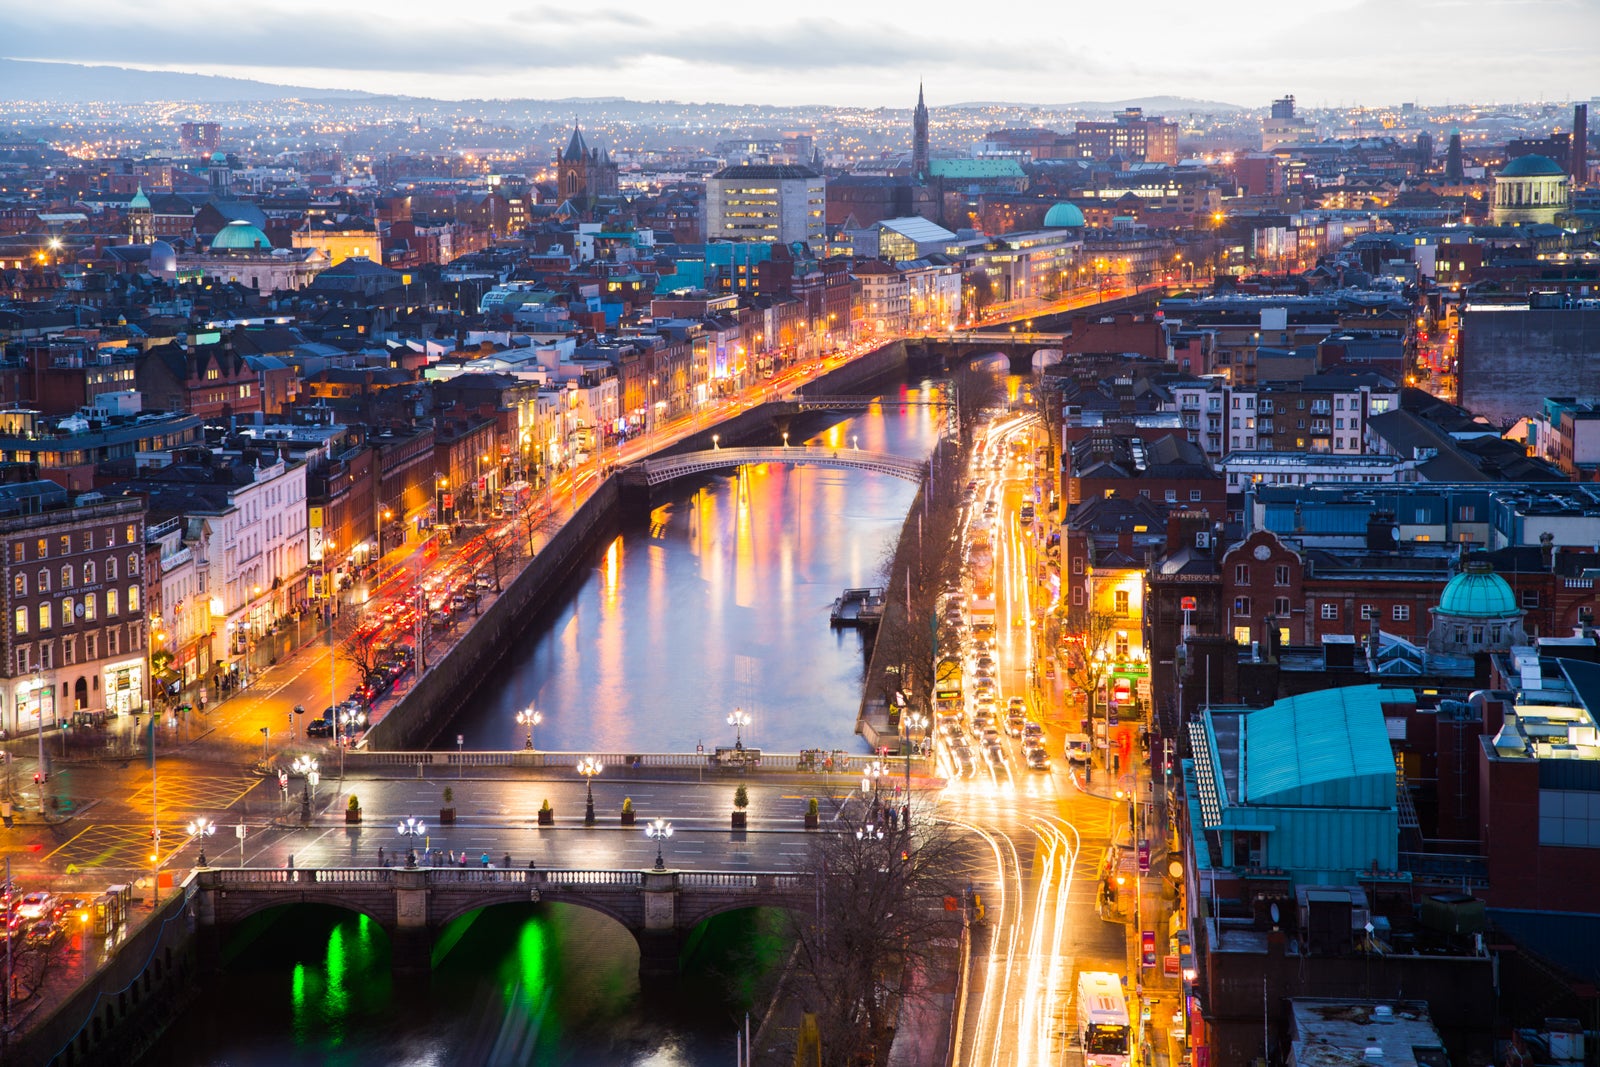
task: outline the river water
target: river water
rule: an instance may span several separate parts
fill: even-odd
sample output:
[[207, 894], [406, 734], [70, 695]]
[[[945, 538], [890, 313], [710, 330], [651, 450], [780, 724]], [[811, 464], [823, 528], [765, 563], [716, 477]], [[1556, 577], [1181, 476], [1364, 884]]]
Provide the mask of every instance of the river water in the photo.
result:
[[[623, 752], [682, 751], [734, 742], [726, 717], [736, 706], [751, 715], [744, 743], [786, 753], [809, 747], [860, 749], [854, 728], [864, 665], [859, 635], [829, 627], [829, 608], [843, 588], [880, 584], [882, 567], [916, 494], [912, 482], [864, 472], [773, 466], [668, 487], [650, 516], [629, 523], [558, 606], [533, 621], [518, 649], [443, 735], [462, 734], [471, 749], [520, 748], [527, 736], [514, 714], [531, 703], [544, 715], [535, 740], [541, 749]], [[771, 914], [736, 912], [707, 923], [686, 957], [686, 974], [661, 1001], [641, 996], [632, 936], [608, 918], [576, 907], [489, 908], [459, 920], [439, 938], [431, 984], [411, 989], [391, 981], [386, 937], [370, 920], [335, 911], [302, 906], [268, 913], [234, 938], [224, 973], [142, 1062], [167, 1067], [301, 1065], [574, 1065], [578, 1067], [672, 1067], [733, 1062], [733, 1031], [784, 952]], [[926, 457], [937, 438], [944, 410], [893, 402], [912, 382], [870, 412], [842, 420], [811, 439], [814, 443]]]

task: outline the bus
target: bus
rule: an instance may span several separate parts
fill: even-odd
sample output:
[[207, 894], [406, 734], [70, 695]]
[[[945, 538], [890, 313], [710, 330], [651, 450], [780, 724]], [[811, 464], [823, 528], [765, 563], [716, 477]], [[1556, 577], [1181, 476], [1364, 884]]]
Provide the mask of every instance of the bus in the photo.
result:
[[1077, 989], [1077, 1031], [1086, 1067], [1130, 1067], [1130, 1027], [1124, 988], [1119, 977], [1113, 973], [1085, 971], [1079, 974]]

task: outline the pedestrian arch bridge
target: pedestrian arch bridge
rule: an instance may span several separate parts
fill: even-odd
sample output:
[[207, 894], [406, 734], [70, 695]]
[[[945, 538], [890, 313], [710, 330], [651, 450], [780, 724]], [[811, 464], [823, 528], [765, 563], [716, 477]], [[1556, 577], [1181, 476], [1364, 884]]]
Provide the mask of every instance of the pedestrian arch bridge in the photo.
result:
[[291, 904], [322, 904], [357, 912], [377, 922], [390, 937], [397, 971], [426, 971], [435, 937], [450, 921], [478, 909], [499, 904], [565, 903], [597, 910], [624, 925], [640, 944], [640, 978], [675, 976], [683, 940], [698, 923], [724, 912], [754, 907], [779, 907], [806, 914], [814, 911], [816, 889], [809, 873], [654, 869], [519, 869], [408, 866], [336, 868], [201, 868], [191, 880], [196, 919], [217, 950], [229, 929], [259, 911]]
[[800, 464], [841, 469], [862, 470], [889, 475], [913, 482], [920, 481], [927, 470], [927, 461], [893, 454], [856, 449], [814, 446], [717, 448], [650, 459], [637, 466], [643, 470], [647, 484], [652, 487], [682, 477], [755, 464]]

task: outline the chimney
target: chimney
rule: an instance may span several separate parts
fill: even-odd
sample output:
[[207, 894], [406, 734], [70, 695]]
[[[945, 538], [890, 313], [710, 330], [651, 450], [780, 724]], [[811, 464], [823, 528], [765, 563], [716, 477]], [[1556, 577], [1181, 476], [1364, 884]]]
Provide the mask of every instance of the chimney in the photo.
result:
[[1573, 129], [1569, 144], [1569, 169], [1574, 187], [1585, 184], [1587, 176], [1587, 153], [1588, 107], [1586, 103], [1575, 104]]

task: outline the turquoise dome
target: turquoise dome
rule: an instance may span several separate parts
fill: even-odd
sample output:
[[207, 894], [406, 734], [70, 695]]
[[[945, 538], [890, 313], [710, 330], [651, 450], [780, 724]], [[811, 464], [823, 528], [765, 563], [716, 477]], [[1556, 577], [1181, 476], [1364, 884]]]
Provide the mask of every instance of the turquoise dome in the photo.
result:
[[1500, 177], [1515, 177], [1562, 176], [1566, 174], [1565, 169], [1551, 158], [1540, 155], [1527, 155], [1511, 160], [1499, 172]]
[[142, 184], [138, 186], [135, 194], [128, 204], [128, 210], [150, 210], [152, 206], [151, 202], [143, 190]]
[[1086, 220], [1081, 210], [1075, 205], [1069, 202], [1063, 201], [1055, 204], [1049, 209], [1044, 218], [1043, 223], [1044, 228], [1083, 228], [1086, 224]]
[[1457, 618], [1480, 619], [1501, 619], [1519, 617], [1520, 613], [1513, 591], [1507, 582], [1495, 573], [1488, 563], [1472, 562], [1445, 585], [1438, 610], [1438, 614]]
[[234, 220], [219, 231], [212, 241], [210, 247], [214, 251], [245, 250], [270, 250], [272, 246], [271, 242], [259, 228], [244, 220]]

